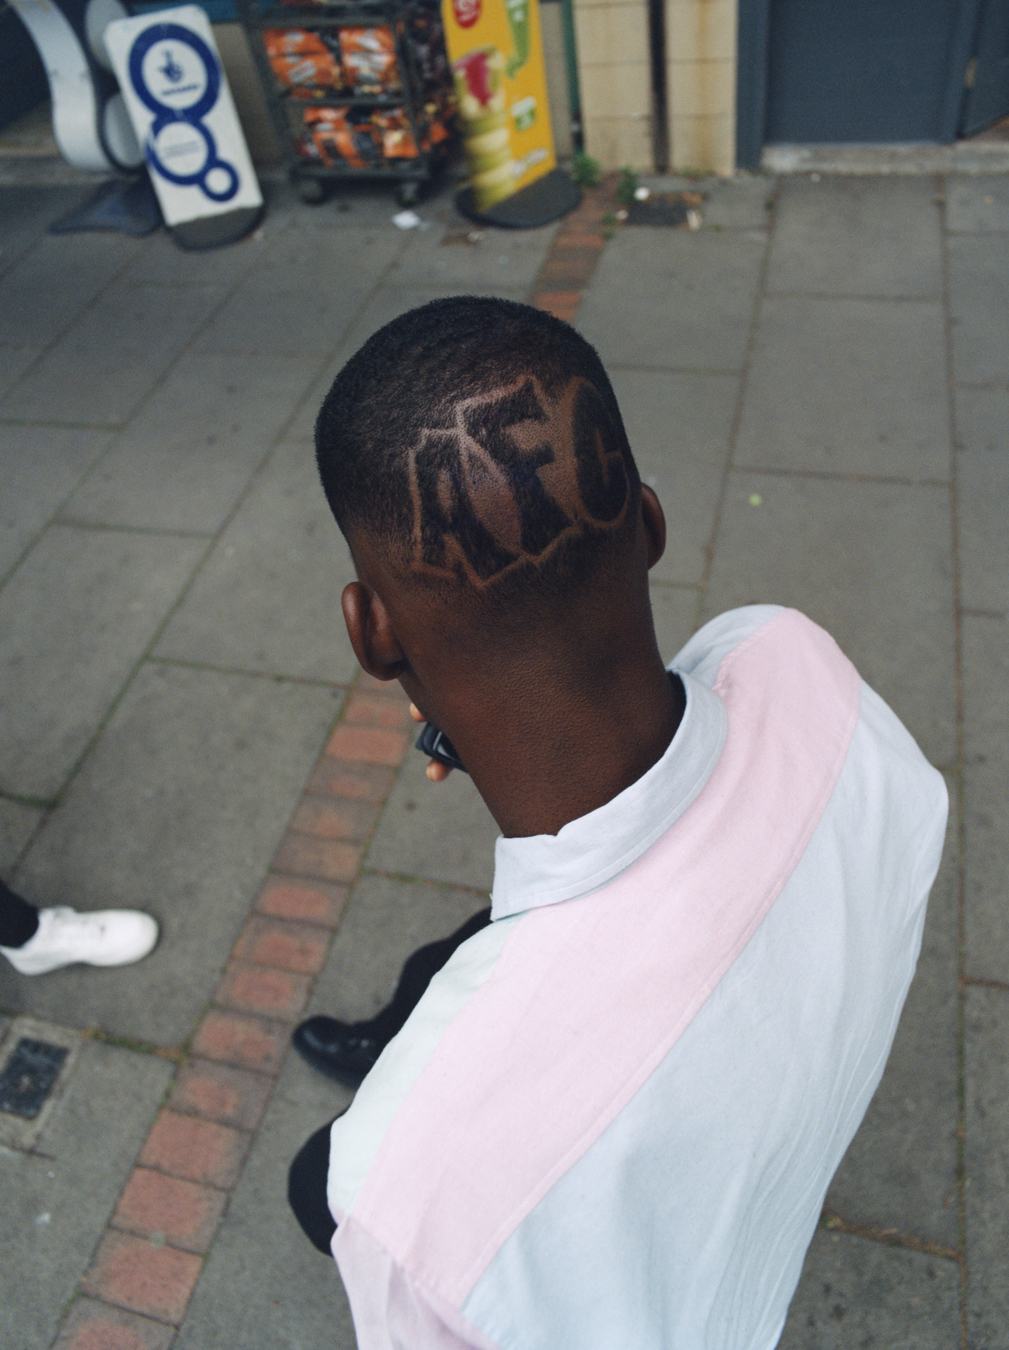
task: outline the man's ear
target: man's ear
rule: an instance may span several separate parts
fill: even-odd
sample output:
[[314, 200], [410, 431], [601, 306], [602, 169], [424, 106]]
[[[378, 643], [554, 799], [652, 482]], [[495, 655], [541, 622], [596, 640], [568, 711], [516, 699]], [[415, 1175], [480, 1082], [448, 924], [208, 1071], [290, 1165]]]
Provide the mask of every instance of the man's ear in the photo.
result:
[[647, 565], [650, 570], [660, 559], [664, 553], [666, 540], [666, 524], [663, 510], [656, 494], [649, 486], [642, 484], [641, 491], [641, 513], [647, 541]]
[[357, 659], [364, 670], [378, 680], [388, 681], [398, 678], [406, 667], [406, 659], [395, 633], [387, 610], [381, 598], [358, 580], [346, 585], [342, 595], [342, 609], [348, 634]]

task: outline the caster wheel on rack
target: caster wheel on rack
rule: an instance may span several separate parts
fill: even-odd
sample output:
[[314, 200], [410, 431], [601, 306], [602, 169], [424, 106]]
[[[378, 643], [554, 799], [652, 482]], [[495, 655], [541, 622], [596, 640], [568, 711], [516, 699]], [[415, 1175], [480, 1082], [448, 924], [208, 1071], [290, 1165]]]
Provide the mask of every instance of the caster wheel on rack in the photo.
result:
[[399, 186], [397, 190], [397, 200], [400, 206], [404, 208], [413, 207], [419, 203], [422, 195], [421, 186], [418, 182], [408, 181]]
[[325, 185], [318, 178], [304, 177], [296, 180], [295, 188], [301, 201], [310, 205], [320, 205], [325, 201], [327, 194]]

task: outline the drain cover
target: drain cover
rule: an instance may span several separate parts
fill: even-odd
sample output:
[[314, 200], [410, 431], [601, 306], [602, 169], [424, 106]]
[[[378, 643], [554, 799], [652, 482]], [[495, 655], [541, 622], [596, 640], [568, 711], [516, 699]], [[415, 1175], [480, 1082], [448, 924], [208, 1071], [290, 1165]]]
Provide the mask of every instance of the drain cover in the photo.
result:
[[59, 1075], [68, 1053], [68, 1048], [24, 1037], [19, 1040], [0, 1076], [0, 1110], [27, 1119], [34, 1119], [40, 1112]]
[[663, 194], [654, 193], [644, 200], [633, 199], [627, 205], [626, 225], [635, 225], [697, 228], [690, 220], [691, 214], [699, 211], [705, 199], [702, 193], [684, 192]]

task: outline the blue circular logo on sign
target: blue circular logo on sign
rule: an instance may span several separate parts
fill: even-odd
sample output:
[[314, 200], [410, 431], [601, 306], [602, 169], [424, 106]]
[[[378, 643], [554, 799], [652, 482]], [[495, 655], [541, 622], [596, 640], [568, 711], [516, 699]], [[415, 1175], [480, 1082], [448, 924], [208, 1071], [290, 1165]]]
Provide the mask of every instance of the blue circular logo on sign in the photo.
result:
[[212, 201], [225, 202], [237, 193], [240, 180], [234, 166], [219, 157], [213, 134], [201, 119], [215, 106], [220, 92], [221, 76], [215, 53], [199, 35], [175, 23], [159, 23], [145, 30], [133, 44], [129, 59], [129, 74], [135, 92], [154, 117], [144, 150], [149, 164], [161, 177], [178, 186], [196, 186]]

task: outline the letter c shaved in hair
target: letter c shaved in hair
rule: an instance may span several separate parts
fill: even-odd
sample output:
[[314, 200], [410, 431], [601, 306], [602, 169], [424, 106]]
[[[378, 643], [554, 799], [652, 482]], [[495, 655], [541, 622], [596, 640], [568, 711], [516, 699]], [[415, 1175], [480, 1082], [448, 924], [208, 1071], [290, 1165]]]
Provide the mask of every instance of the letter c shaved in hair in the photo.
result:
[[618, 517], [627, 500], [629, 487], [622, 446], [608, 409], [598, 391], [589, 383], [581, 383], [576, 396], [573, 414], [573, 432], [579, 491], [587, 512], [599, 522], [612, 522]]

